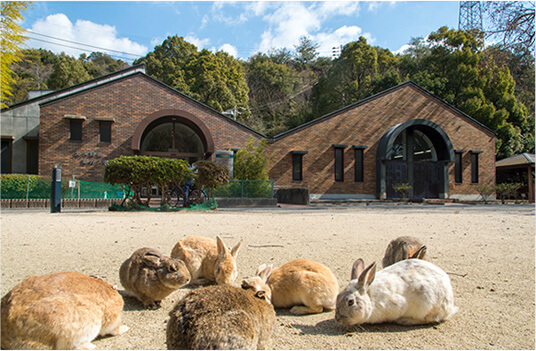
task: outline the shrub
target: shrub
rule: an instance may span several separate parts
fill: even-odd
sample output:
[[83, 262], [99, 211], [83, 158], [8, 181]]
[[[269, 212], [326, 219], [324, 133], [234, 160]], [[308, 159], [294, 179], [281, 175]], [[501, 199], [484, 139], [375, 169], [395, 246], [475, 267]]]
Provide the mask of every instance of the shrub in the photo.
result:
[[267, 171], [268, 163], [268, 157], [266, 154], [267, 143], [266, 138], [262, 140], [256, 148], [252, 136], [247, 142], [246, 147], [241, 149], [236, 152], [234, 163], [234, 178], [240, 180], [268, 180], [268, 175]]
[[213, 198], [214, 194], [214, 189], [220, 186], [227, 184], [229, 181], [229, 169], [221, 164], [217, 164], [210, 161], [205, 160], [201, 161], [197, 161], [194, 165], [197, 175], [197, 179], [196, 181], [199, 186], [204, 186], [207, 190], [207, 194], [209, 198]]

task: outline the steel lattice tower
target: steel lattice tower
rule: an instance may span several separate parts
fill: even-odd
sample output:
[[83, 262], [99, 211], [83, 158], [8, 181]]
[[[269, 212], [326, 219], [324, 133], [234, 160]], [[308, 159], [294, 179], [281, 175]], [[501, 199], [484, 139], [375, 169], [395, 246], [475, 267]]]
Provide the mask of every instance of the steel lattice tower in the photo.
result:
[[460, 1], [459, 14], [459, 30], [466, 30], [477, 29], [481, 31], [483, 30], [482, 10], [482, 6], [481, 1]]

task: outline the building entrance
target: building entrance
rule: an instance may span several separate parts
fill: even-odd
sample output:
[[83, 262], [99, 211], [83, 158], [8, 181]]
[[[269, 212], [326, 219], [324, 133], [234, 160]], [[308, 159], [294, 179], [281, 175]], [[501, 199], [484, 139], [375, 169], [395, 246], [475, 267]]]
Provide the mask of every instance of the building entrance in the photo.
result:
[[448, 162], [453, 161], [454, 153], [450, 140], [444, 131], [439, 126], [432, 122], [424, 120], [413, 120], [393, 127], [383, 136], [378, 147], [377, 162], [378, 190], [380, 199], [398, 198], [402, 196], [393, 189], [397, 184], [406, 183], [413, 187], [408, 196], [413, 199], [436, 198], [448, 198]]

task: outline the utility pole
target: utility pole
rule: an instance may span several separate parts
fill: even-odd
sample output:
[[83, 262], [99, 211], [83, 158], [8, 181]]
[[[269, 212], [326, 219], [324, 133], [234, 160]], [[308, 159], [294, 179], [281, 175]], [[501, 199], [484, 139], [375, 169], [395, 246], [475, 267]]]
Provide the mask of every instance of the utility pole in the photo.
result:
[[482, 5], [481, 1], [460, 1], [459, 12], [459, 30], [466, 30], [477, 29], [483, 32]]

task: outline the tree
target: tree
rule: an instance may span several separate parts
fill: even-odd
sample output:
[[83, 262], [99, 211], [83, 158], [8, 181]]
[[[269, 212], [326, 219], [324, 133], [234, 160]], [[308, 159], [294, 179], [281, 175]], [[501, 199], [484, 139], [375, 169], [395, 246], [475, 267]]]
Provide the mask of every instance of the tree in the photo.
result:
[[61, 53], [58, 61], [54, 65], [54, 69], [49, 79], [48, 84], [50, 89], [61, 89], [90, 80], [91, 78], [84, 65], [83, 61], [74, 58], [63, 53]]
[[247, 142], [246, 147], [237, 151], [234, 162], [234, 178], [238, 180], [268, 180], [267, 165], [268, 167], [269, 158], [266, 154], [267, 142], [265, 138], [255, 147], [253, 138], [250, 138]]
[[274, 62], [269, 56], [259, 53], [250, 58], [245, 65], [247, 79], [247, 83], [249, 88], [249, 103], [252, 114], [260, 120], [254, 125], [249, 124], [259, 131], [270, 135], [274, 135], [286, 129], [285, 122], [292, 114], [296, 113], [290, 100], [299, 87], [300, 80], [298, 74], [290, 66]]
[[[241, 107], [246, 110], [248, 109], [248, 90], [242, 67], [239, 61], [226, 53], [220, 52], [213, 53], [205, 49], [199, 52], [196, 46], [187, 42], [181, 37], [169, 37], [160, 45], [155, 47], [154, 51], [135, 61], [134, 64], [145, 62], [147, 71], [150, 76], [221, 112], [236, 107]], [[247, 118], [248, 113], [242, 115], [242, 118]]]
[[515, 95], [515, 83], [507, 66], [494, 64], [493, 60], [485, 59], [483, 34], [477, 31], [461, 31], [442, 27], [437, 31], [430, 34], [427, 41], [421, 40], [414, 41], [416, 47], [404, 54], [405, 58], [401, 58], [400, 65], [401, 76], [405, 75], [423, 87], [448, 103], [453, 105], [498, 133], [497, 148], [498, 159], [528, 150], [529, 145], [534, 143], [534, 131], [527, 128], [530, 124], [526, 108], [518, 100]]
[[318, 56], [317, 48], [318, 49], [320, 44], [315, 43], [307, 37], [301, 37], [297, 46], [295, 46], [296, 56], [296, 61], [299, 65], [300, 69], [304, 69], [315, 60]]
[[13, 75], [11, 64], [21, 60], [20, 56], [21, 46], [27, 38], [23, 35], [25, 30], [19, 23], [23, 18], [22, 13], [29, 8], [30, 2], [1, 1], [1, 13], [0, 28], [1, 34], [0, 69], [0, 108], [7, 107], [6, 100], [12, 96], [12, 91], [15, 81]]
[[503, 48], [510, 50], [514, 52], [526, 50], [534, 54], [535, 34], [535, 1], [491, 1], [489, 2], [484, 2], [484, 8], [489, 17], [490, 22], [486, 29], [486, 36], [498, 39]]

